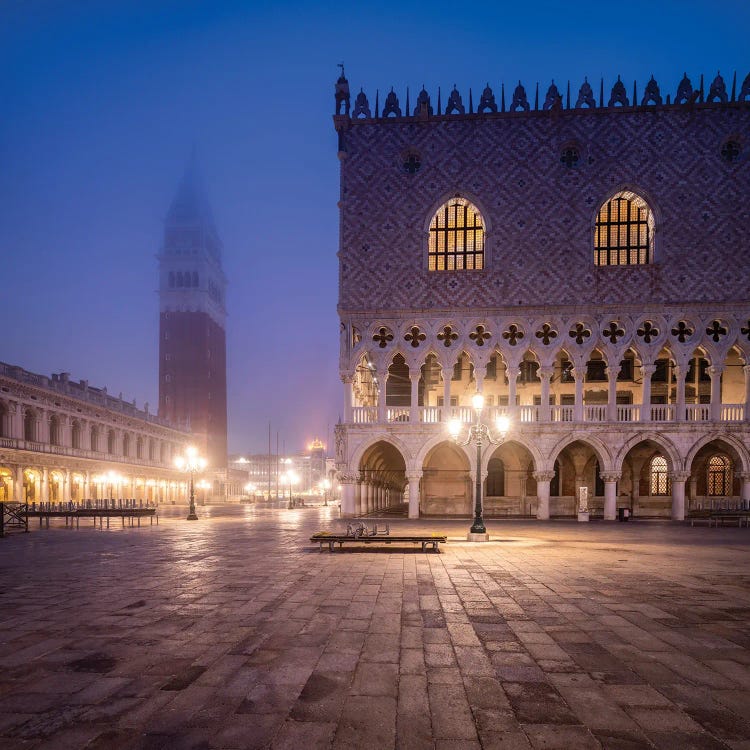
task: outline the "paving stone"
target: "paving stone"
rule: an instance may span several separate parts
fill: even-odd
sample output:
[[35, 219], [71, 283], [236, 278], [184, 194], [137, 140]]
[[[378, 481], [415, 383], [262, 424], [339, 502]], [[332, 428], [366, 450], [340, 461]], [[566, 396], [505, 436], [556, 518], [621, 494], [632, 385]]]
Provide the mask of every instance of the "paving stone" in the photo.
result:
[[[159, 527], [107, 530], [54, 528], [0, 541], [0, 566], [12, 584], [0, 590], [0, 740], [3, 749], [180, 748], [222, 750], [244, 747], [460, 748], [601, 747], [616, 750], [643, 747], [749, 749], [750, 741], [750, 576], [721, 577], [728, 564], [740, 572], [750, 563], [750, 536], [731, 529], [693, 529], [675, 524], [642, 522], [632, 528], [605, 524], [503, 522], [503, 543], [448, 543], [439, 556], [398, 552], [310, 553], [309, 532], [336, 524], [333, 508], [296, 510], [294, 525], [284, 509], [203, 508], [199, 526], [166, 509]], [[405, 529], [440, 531], [459, 538], [463, 524], [422, 520], [391, 522]], [[126, 565], [129, 574], [112, 587], [113, 576]], [[618, 563], [627, 532], [628, 564]], [[65, 577], [48, 576], [64, 561]]]

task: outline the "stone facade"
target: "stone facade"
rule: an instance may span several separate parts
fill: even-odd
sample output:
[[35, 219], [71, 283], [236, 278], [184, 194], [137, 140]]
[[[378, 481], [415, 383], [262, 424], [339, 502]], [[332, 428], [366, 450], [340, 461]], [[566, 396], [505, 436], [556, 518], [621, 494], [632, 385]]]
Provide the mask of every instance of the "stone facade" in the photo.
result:
[[[394, 92], [372, 111], [364, 92], [344, 114], [349, 85], [342, 75], [337, 86], [338, 113], [334, 116], [341, 165], [340, 312], [340, 372], [344, 383], [345, 417], [337, 432], [337, 456], [346, 516], [408, 501], [410, 515], [469, 513], [477, 467], [473, 453], [448, 441], [447, 419], [475, 420], [470, 396], [482, 391], [487, 405], [482, 418], [507, 415], [513, 424], [504, 446], [483, 452], [481, 471], [490, 512], [528, 515], [573, 514], [581, 488], [587, 488], [593, 510], [610, 519], [624, 505], [640, 515], [670, 515], [678, 520], [693, 509], [750, 503], [750, 292], [750, 76], [730, 93], [718, 75], [706, 93], [683, 78], [673, 104], [651, 79], [642, 98], [630, 98], [619, 80], [605, 101], [603, 83], [597, 100], [587, 82], [567, 108], [554, 85], [532, 108], [520, 83], [509, 109], [486, 88], [475, 113], [471, 94], [468, 109], [454, 88], [445, 109], [422, 90], [413, 113], [407, 99], [405, 117]], [[481, 215], [484, 233], [482, 270], [429, 270], [429, 235], [439, 208], [458, 198], [471, 203]], [[630, 265], [596, 265], [593, 238], [600, 210], [623, 195], [648, 207], [649, 262]]]
[[52, 374], [51, 378], [0, 362], [0, 500], [24, 502], [62, 502], [109, 498], [132, 498], [154, 502], [183, 501], [186, 492], [185, 475], [174, 469], [174, 459], [192, 439], [190, 433], [172, 428], [159, 417], [107, 393], [106, 389], [94, 388], [85, 381], [72, 381], [67, 373]]

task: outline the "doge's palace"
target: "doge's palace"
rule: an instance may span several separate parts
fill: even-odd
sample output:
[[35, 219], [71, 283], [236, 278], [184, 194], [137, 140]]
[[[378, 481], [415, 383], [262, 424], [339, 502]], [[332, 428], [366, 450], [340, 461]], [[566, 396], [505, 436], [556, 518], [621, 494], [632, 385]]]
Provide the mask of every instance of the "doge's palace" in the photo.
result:
[[[474, 480], [480, 472], [487, 515], [536, 516], [573, 515], [581, 488], [586, 488], [592, 512], [610, 520], [624, 507], [637, 516], [684, 518], [694, 510], [750, 505], [750, 77], [693, 82], [684, 76], [675, 93], [665, 93], [653, 78], [642, 86], [622, 82], [524, 88], [443, 93], [351, 95], [343, 70], [336, 86], [335, 125], [341, 171], [339, 273], [340, 364], [344, 409], [336, 434], [336, 453], [345, 517], [408, 506], [408, 516], [470, 515]], [[484, 450], [481, 461], [449, 437], [449, 419], [473, 420], [472, 396], [484, 395], [483, 421], [507, 415], [511, 425], [504, 443]]]

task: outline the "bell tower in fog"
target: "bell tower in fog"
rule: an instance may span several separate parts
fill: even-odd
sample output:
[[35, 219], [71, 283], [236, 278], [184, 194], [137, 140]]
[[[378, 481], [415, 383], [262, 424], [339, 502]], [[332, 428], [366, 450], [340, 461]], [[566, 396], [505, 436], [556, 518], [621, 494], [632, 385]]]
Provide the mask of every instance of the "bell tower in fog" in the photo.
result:
[[159, 339], [159, 415], [176, 426], [188, 428], [194, 433], [196, 446], [208, 461], [208, 468], [225, 468], [227, 460], [227, 411], [225, 309], [226, 280], [221, 265], [222, 246], [193, 153], [166, 218], [163, 245], [158, 256], [160, 312]]

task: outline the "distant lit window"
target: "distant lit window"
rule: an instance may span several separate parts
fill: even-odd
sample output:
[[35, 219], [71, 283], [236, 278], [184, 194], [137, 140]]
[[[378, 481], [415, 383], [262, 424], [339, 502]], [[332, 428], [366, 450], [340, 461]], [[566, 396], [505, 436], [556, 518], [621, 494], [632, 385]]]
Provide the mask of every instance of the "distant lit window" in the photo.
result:
[[671, 483], [668, 474], [668, 468], [666, 458], [660, 455], [652, 457], [650, 468], [650, 479], [651, 495], [669, 495], [671, 492]]
[[731, 471], [732, 467], [730, 459], [724, 455], [715, 455], [710, 458], [708, 463], [707, 484], [707, 495], [712, 496], [728, 496], [732, 494], [731, 486], [732, 482]]
[[653, 244], [654, 222], [653, 214], [644, 199], [632, 192], [620, 192], [601, 207], [597, 217], [594, 234], [594, 260], [596, 265], [643, 265], [651, 263], [653, 259]]
[[462, 198], [453, 198], [438, 209], [432, 220], [429, 231], [428, 269], [433, 271], [458, 270], [481, 270], [484, 266], [484, 225], [481, 215], [474, 205]]

